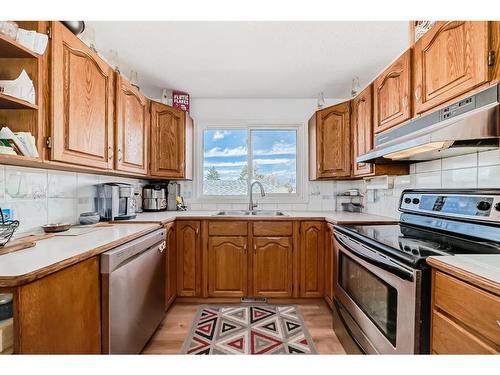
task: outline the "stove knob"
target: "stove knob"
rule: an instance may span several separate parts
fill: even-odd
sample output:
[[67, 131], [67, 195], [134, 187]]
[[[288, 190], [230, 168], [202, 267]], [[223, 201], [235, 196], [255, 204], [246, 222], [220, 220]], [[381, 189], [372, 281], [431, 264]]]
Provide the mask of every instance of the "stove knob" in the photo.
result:
[[409, 204], [411, 203], [411, 198], [405, 198], [404, 201], [404, 203]]
[[418, 198], [414, 198], [412, 202], [416, 205], [420, 203], [420, 199]]
[[486, 201], [481, 201], [477, 203], [477, 209], [481, 211], [486, 211], [490, 209], [492, 204]]
[[500, 202], [496, 204], [495, 207], [496, 211], [500, 211]]

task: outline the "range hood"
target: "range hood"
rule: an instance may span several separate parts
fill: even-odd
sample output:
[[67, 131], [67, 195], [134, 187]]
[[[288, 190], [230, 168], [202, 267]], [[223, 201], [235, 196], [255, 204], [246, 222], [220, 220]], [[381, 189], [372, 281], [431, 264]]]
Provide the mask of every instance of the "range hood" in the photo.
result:
[[456, 102], [446, 107], [411, 121], [395, 129], [376, 135], [375, 140], [375, 148], [357, 158], [357, 162], [363, 162], [383, 164], [406, 161], [410, 162], [430, 160], [494, 149], [499, 147], [500, 132], [499, 115], [500, 86], [497, 84], [473, 95]]

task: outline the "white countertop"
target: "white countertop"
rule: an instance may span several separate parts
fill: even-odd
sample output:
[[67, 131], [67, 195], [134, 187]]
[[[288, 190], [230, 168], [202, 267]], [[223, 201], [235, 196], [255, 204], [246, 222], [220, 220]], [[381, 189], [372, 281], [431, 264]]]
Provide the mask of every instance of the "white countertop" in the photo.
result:
[[42, 269], [102, 247], [113, 246], [113, 243], [118, 243], [126, 238], [133, 238], [142, 232], [159, 228], [157, 224], [131, 224], [125, 225], [115, 225], [108, 227], [100, 227], [89, 233], [76, 236], [58, 236], [38, 241], [35, 247], [30, 248], [7, 254], [0, 256], [0, 278], [19, 277]]
[[362, 222], [394, 222], [399, 221], [395, 218], [363, 213], [339, 212], [319, 211], [283, 211], [287, 216], [224, 216], [213, 216], [221, 210], [215, 211], [172, 211], [150, 212], [138, 213], [136, 218], [122, 223], [139, 222], [153, 222], [164, 223], [179, 218], [229, 218], [233, 219], [237, 218], [246, 219], [252, 218], [252, 220], [275, 218], [280, 220], [305, 218], [306, 219], [324, 219], [333, 223], [343, 223], [347, 222], [351, 223]]
[[450, 256], [430, 257], [440, 261], [441, 262], [491, 281], [500, 285], [500, 255], [490, 254], [477, 254], [475, 255], [460, 255]]

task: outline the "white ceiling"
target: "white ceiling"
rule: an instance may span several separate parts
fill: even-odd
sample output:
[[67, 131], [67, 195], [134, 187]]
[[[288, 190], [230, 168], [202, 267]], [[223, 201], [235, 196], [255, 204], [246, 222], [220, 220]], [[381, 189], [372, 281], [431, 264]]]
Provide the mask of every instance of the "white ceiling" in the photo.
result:
[[88, 30], [94, 30], [96, 47], [103, 56], [108, 56], [110, 48], [118, 52], [118, 65], [126, 76], [132, 68], [138, 72], [139, 82], [144, 91], [159, 93], [161, 88], [184, 90], [196, 98], [315, 98], [321, 91], [328, 98], [346, 98], [350, 96], [351, 81], [354, 76], [359, 76], [362, 87], [369, 82], [408, 46], [408, 21], [394, 22], [368, 21], [296, 22], [209, 22], [139, 21], [135, 22], [113, 21], [89, 21], [83, 39], [88, 38]]

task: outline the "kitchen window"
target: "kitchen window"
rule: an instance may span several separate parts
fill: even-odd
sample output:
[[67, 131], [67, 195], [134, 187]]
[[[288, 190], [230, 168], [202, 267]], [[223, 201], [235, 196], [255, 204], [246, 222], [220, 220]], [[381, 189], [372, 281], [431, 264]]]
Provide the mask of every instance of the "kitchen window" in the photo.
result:
[[199, 159], [198, 181], [202, 181], [197, 191], [199, 198], [230, 199], [237, 201], [247, 199], [250, 185], [252, 181], [257, 180], [263, 184], [266, 194], [266, 200], [276, 202], [289, 200], [294, 201], [301, 197], [303, 188], [301, 184], [302, 168], [303, 159], [299, 156], [298, 150], [303, 148], [303, 128], [299, 126], [261, 126], [212, 126], [203, 128], [200, 135], [202, 155]]

